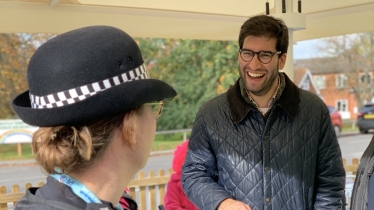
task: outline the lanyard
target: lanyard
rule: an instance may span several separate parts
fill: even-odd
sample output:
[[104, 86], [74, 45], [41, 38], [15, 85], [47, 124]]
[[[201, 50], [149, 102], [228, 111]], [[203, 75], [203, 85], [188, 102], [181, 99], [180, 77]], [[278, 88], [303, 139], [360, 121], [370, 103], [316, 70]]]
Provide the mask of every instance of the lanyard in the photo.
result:
[[[98, 203], [102, 204], [101, 200], [89, 189], [87, 187], [77, 180], [65, 174], [52, 174], [50, 175], [58, 181], [63, 183], [71, 188], [73, 192], [87, 203]], [[122, 206], [118, 203], [117, 207], [119, 210], [123, 210]]]

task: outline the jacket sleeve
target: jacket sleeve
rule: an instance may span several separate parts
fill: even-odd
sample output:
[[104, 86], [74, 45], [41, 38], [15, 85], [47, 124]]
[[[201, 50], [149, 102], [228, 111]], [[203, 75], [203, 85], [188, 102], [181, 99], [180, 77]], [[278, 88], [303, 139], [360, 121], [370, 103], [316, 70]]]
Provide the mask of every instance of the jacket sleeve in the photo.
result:
[[315, 185], [315, 189], [314, 192], [316, 193], [315, 200], [314, 209], [345, 209], [345, 195], [344, 191], [345, 187], [345, 171], [343, 165], [340, 148], [337, 139], [327, 108], [322, 108], [321, 127], [321, 135], [318, 148], [317, 165]]
[[197, 115], [192, 131], [184, 164], [182, 168], [182, 185], [185, 193], [191, 202], [192, 201], [198, 209], [205, 210], [214, 210], [224, 199], [233, 197], [224, 188], [217, 183], [217, 179], [218, 175], [216, 158], [212, 144], [213, 139], [207, 134], [207, 130], [201, 110], [200, 110]]

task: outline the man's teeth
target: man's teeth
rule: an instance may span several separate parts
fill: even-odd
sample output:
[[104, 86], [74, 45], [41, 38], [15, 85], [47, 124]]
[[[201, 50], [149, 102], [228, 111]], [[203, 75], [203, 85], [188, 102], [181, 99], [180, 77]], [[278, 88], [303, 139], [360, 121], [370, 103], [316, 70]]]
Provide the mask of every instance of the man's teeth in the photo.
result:
[[264, 75], [265, 74], [260, 74], [252, 73], [248, 72], [248, 75], [252, 77], [260, 77]]

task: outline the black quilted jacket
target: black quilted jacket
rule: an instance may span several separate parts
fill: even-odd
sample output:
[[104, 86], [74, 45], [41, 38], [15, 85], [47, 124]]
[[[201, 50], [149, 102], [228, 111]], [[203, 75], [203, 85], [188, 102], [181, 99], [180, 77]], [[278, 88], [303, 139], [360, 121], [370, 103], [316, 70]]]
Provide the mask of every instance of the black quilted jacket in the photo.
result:
[[331, 121], [328, 110], [323, 101], [313, 94], [298, 88], [285, 75], [286, 85], [282, 95], [268, 114], [266, 121], [259, 111], [253, 109], [245, 102], [240, 93], [238, 82], [225, 93], [205, 103], [200, 109], [197, 115], [190, 139], [189, 148], [183, 168], [182, 182], [184, 190], [189, 199], [200, 209], [207, 210], [214, 210], [225, 198], [233, 198], [249, 205], [252, 210], [274, 210], [345, 209], [345, 199], [344, 195], [345, 175], [339, 145]]
[[374, 199], [368, 197], [369, 185], [370, 177], [372, 176], [374, 169], [374, 136], [373, 136], [368, 146], [360, 159], [360, 163], [357, 172], [357, 174], [352, 192], [351, 203], [350, 209], [353, 210], [370, 210], [372, 209], [368, 209], [368, 205], [369, 199]]

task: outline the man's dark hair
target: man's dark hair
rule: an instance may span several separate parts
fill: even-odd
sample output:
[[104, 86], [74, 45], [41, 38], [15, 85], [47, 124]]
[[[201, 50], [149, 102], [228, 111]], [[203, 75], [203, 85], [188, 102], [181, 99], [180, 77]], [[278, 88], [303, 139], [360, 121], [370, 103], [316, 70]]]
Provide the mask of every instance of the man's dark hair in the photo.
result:
[[276, 51], [281, 51], [281, 55], [287, 52], [289, 42], [288, 29], [284, 22], [280, 19], [275, 18], [271, 16], [263, 15], [258, 15], [260, 16], [255, 16], [248, 19], [241, 27], [239, 37], [239, 44], [240, 50], [243, 46], [244, 39], [248, 36], [265, 37], [270, 39], [275, 38], [277, 39], [276, 46]]

